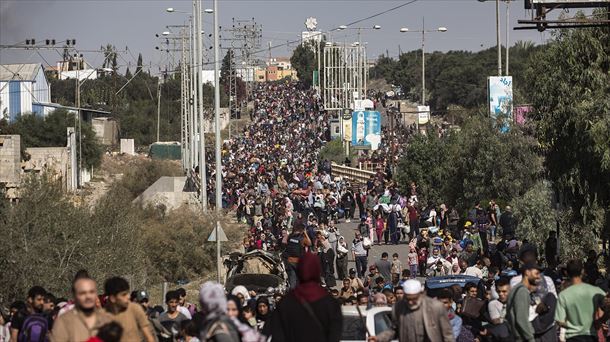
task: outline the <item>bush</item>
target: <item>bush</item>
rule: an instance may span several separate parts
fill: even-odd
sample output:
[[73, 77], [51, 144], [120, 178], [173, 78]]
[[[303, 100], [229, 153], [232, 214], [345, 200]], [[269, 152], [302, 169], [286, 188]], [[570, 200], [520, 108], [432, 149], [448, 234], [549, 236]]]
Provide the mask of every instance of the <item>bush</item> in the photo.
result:
[[131, 195], [132, 199], [137, 197], [160, 178], [164, 176], [168, 176], [172, 177], [177, 176], [183, 176], [183, 173], [179, 164], [173, 161], [156, 160], [148, 159], [140, 159], [142, 160], [133, 161], [121, 180], [118, 185], [124, 187]]
[[532, 187], [540, 177], [542, 172], [542, 159], [537, 153], [534, 139], [523, 134], [517, 127], [513, 127], [509, 133], [500, 133], [488, 118], [481, 116], [474, 116], [469, 119], [460, 131], [452, 131], [448, 136], [439, 139], [435, 134], [415, 137], [406, 148], [405, 155], [399, 164], [397, 175], [399, 186], [405, 191], [412, 180], [416, 182], [423, 202], [431, 201], [437, 204], [444, 202], [463, 210], [470, 208], [475, 202], [485, 199], [497, 199], [501, 202], [509, 202], [522, 195]]
[[[214, 219], [210, 216], [205, 216], [198, 210], [182, 208], [161, 216], [155, 208], [142, 208], [131, 203], [139, 191], [158, 179], [159, 175], [171, 175], [175, 167], [170, 163], [155, 161], [143, 161], [134, 165], [121, 181], [113, 183], [107, 193], [100, 198], [93, 209], [76, 205], [70, 195], [62, 191], [62, 185], [44, 174], [40, 177], [32, 177], [23, 184], [20, 202], [12, 207], [0, 200], [0, 247], [2, 254], [0, 261], [0, 304], [16, 299], [23, 299], [28, 288], [39, 284], [59, 296], [69, 296], [70, 284], [75, 271], [86, 268], [93, 278], [101, 283], [108, 277], [118, 275], [127, 278], [133, 288], [149, 288], [163, 281], [175, 282], [179, 280], [199, 278], [215, 274], [215, 244], [206, 241], [212, 230]], [[233, 224], [223, 217], [223, 226], [230, 242], [222, 244], [224, 253], [229, 252], [240, 240], [245, 230], [242, 226]]]
[[341, 164], [345, 161], [345, 151], [342, 140], [339, 138], [335, 138], [337, 139], [332, 140], [324, 145], [320, 151], [319, 156], [319, 160], [329, 160], [329, 161]]
[[125, 197], [112, 194], [101, 200], [94, 212], [90, 212], [87, 208], [75, 206], [68, 195], [62, 191], [62, 185], [44, 175], [39, 178], [29, 178], [23, 186], [20, 203], [6, 210], [6, 221], [0, 221], [0, 250], [4, 251], [0, 262], [0, 302], [23, 297], [24, 292], [33, 285], [41, 285], [58, 295], [67, 295], [71, 279], [77, 270], [85, 268], [100, 280], [112, 274], [120, 274], [134, 279], [134, 274], [146, 279], [146, 263], [138, 230], [134, 228], [134, 218], [125, 204]]

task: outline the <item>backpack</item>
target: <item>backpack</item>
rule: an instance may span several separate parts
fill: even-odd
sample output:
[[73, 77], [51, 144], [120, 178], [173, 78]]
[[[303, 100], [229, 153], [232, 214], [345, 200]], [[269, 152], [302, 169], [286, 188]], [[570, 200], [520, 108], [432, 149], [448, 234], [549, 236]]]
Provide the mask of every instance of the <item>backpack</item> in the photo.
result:
[[48, 320], [44, 316], [37, 314], [34, 314], [27, 316], [19, 332], [18, 337], [18, 342], [44, 342], [48, 341], [47, 335], [48, 331]]

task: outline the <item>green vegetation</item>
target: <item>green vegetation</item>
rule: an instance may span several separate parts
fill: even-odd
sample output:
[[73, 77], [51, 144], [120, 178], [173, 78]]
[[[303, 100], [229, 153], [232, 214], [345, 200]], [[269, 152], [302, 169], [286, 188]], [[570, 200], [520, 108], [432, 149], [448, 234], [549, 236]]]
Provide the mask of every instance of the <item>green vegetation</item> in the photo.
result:
[[[105, 58], [103, 67], [110, 68], [115, 71], [102, 73], [98, 79], [84, 81], [81, 86], [81, 107], [112, 112], [111, 116], [119, 120], [120, 138], [134, 138], [137, 146], [148, 145], [156, 140], [157, 114], [157, 102], [159, 77], [163, 77], [161, 85], [160, 137], [161, 141], [180, 141], [180, 94], [181, 84], [179, 68], [158, 77], [150, 74], [142, 67], [142, 55], [138, 59], [138, 65], [134, 74], [127, 70], [125, 76], [118, 73], [116, 62], [116, 53], [111, 46], [104, 48]], [[64, 105], [75, 106], [75, 80], [66, 80], [50, 79], [52, 101]], [[212, 106], [213, 100], [213, 86], [209, 84], [203, 84], [203, 95], [206, 106]]]
[[[497, 75], [496, 52], [496, 47], [476, 52], [462, 51], [436, 52], [426, 53], [426, 96], [429, 104], [434, 112], [445, 112], [451, 104], [470, 109], [473, 109], [485, 104], [486, 96], [486, 76]], [[370, 71], [370, 78], [383, 78], [389, 83], [401, 87], [407, 99], [418, 103], [421, 99], [421, 50], [415, 50], [400, 55], [398, 59], [380, 56], [375, 66]], [[514, 97], [515, 103], [528, 103], [529, 99], [528, 93], [523, 90], [528, 80], [525, 76], [525, 71], [528, 66], [528, 59], [536, 52], [543, 49], [543, 46], [535, 46], [531, 43], [520, 41], [510, 48], [510, 73], [514, 79]]]
[[[67, 296], [71, 279], [77, 270], [85, 268], [100, 282], [109, 276], [120, 275], [128, 278], [134, 288], [149, 288], [164, 281], [173, 282], [207, 276], [214, 265], [215, 245], [206, 240], [212, 229], [212, 219], [188, 208], [183, 208], [167, 213], [157, 208], [140, 208], [132, 203], [140, 188], [152, 182], [156, 175], [171, 175], [174, 171], [168, 163], [147, 160], [130, 165], [131, 170], [125, 174], [122, 180], [115, 182], [94, 208], [76, 205], [74, 198], [62, 191], [62, 185], [45, 176], [31, 178], [23, 185], [20, 203], [11, 206], [0, 199], [0, 248], [3, 252], [0, 261], [0, 302], [6, 303], [15, 298], [22, 298], [26, 290], [33, 285], [42, 284], [56, 295]], [[229, 223], [224, 223], [224, 227], [230, 241], [238, 241], [241, 237], [239, 230]], [[225, 244], [224, 247], [228, 252], [231, 246]]]
[[[29, 156], [25, 155], [25, 149], [31, 147], [59, 147], [67, 145], [67, 127], [75, 127], [78, 135], [78, 124], [74, 115], [64, 110], [55, 110], [49, 114], [46, 118], [34, 115], [22, 115], [14, 122], [10, 124], [5, 120], [0, 120], [0, 130], [1, 134], [17, 134], [21, 136], [21, 140], [23, 159], [28, 160]], [[88, 167], [96, 167], [100, 165], [102, 153], [102, 148], [96, 139], [95, 134], [90, 124], [81, 122], [82, 142], [83, 164]]]
[[[313, 72], [318, 69], [317, 66], [316, 50], [315, 43], [308, 43], [306, 44], [301, 44], [294, 50], [290, 60], [293, 69], [297, 70], [297, 76], [304, 85], [308, 87], [312, 86], [313, 78]], [[319, 50], [322, 53], [325, 41], [321, 41]]]
[[[601, 28], [562, 30], [555, 32], [553, 40], [541, 51], [533, 56], [529, 69], [526, 75], [530, 81], [528, 88], [535, 110], [531, 117], [535, 123], [536, 135], [543, 149], [549, 179], [553, 182], [553, 187], [560, 196], [560, 204], [572, 209], [574, 223], [590, 224], [600, 216], [606, 215], [606, 229], [610, 229], [610, 219], [608, 215], [610, 207], [610, 43], [610, 27]], [[601, 227], [596, 227], [596, 232], [600, 231]]]
[[[518, 234], [539, 245], [559, 223], [563, 257], [581, 257], [590, 249], [597, 249], [596, 237], [610, 235], [610, 95], [610, 28], [564, 29], [553, 33], [553, 39], [545, 45], [536, 47], [522, 42], [511, 48], [511, 64], [516, 102], [529, 102], [534, 108], [525, 127], [513, 127], [509, 133], [499, 133], [479, 107], [485, 100], [485, 76], [493, 73], [491, 51], [435, 53], [430, 56], [430, 97], [431, 105], [442, 112], [448, 108], [446, 119], [457, 116], [462, 123], [460, 130], [451, 132], [446, 138], [418, 136], [407, 146], [406, 156], [400, 163], [397, 174], [400, 186], [406, 188], [410, 181], [417, 181], [423, 201], [442, 202], [467, 210], [476, 201], [484, 202], [495, 197], [500, 203], [511, 204], [520, 223]], [[383, 57], [370, 73], [402, 86], [408, 98], [417, 101], [417, 52], [403, 54], [398, 62]], [[457, 84], [448, 81], [451, 74]], [[589, 238], [582, 239], [584, 231]]]
[[334, 139], [324, 145], [320, 151], [319, 156], [319, 160], [328, 160], [340, 164], [344, 163], [345, 157], [345, 150], [341, 139]]
[[514, 129], [507, 133], [501, 133], [493, 127], [492, 122], [478, 116], [470, 119], [460, 131], [452, 132], [448, 137], [440, 139], [434, 134], [422, 135], [417, 137], [408, 145], [405, 156], [400, 162], [397, 174], [399, 184], [405, 191], [412, 180], [416, 182], [424, 203], [431, 201], [439, 205], [443, 201], [462, 210], [468, 209], [478, 200], [501, 199], [508, 202], [526, 193], [541, 175], [542, 169], [542, 159], [536, 152], [536, 141], [525, 135], [519, 129]]

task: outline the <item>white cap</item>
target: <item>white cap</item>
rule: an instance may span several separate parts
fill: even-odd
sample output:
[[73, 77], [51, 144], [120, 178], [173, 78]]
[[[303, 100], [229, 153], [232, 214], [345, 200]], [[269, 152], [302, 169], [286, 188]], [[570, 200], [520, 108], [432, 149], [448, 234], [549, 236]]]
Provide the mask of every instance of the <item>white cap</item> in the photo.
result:
[[421, 283], [417, 280], [413, 279], [410, 279], [403, 283], [403, 289], [405, 294], [418, 294], [422, 292], [422, 287]]

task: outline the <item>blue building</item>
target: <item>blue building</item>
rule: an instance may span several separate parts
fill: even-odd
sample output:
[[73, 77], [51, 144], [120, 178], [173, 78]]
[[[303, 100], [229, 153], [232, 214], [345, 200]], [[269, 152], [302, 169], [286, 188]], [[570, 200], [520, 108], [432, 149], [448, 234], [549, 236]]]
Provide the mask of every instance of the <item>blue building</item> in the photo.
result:
[[5, 64], [0, 66], [0, 118], [6, 118], [11, 122], [17, 119], [21, 114], [32, 113], [36, 115], [45, 116], [54, 109], [48, 106], [51, 102], [50, 91], [50, 86], [45, 74], [42, 64]]

